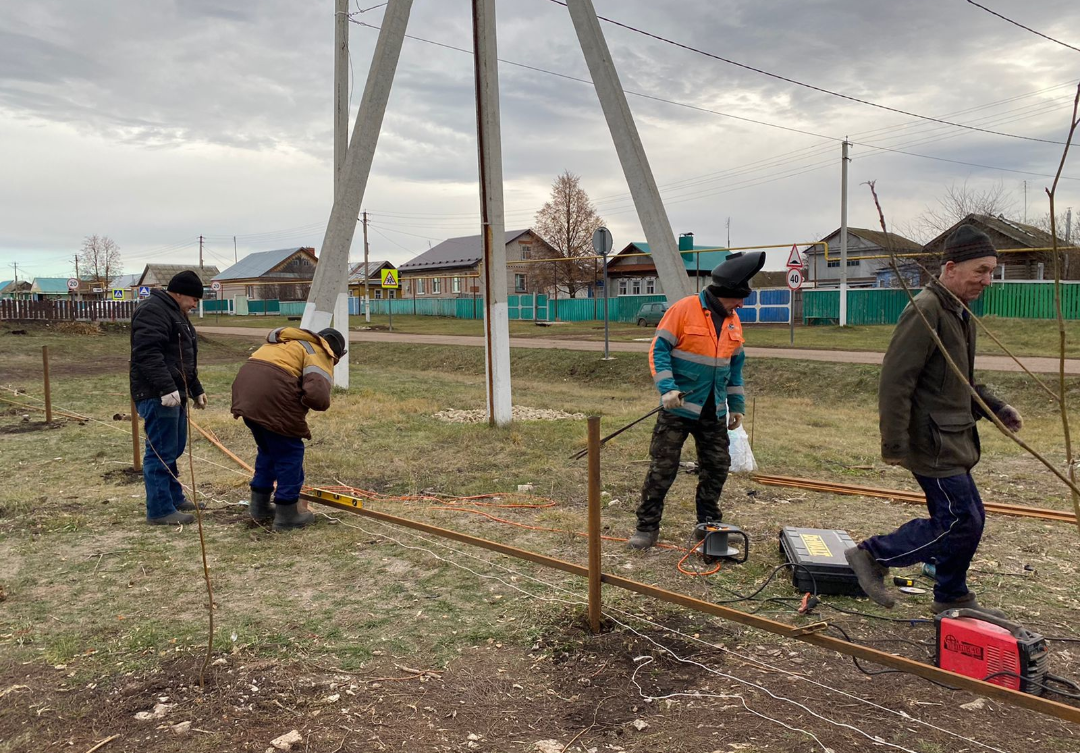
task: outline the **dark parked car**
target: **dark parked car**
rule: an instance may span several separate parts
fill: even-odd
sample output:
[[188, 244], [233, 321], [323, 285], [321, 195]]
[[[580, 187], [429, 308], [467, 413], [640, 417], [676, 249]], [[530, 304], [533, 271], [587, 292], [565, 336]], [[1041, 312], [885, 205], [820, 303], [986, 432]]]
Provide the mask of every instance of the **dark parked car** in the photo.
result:
[[664, 302], [657, 302], [655, 303], [646, 303], [641, 306], [635, 317], [638, 326], [654, 326], [658, 325], [664, 313], [668, 308], [668, 303]]

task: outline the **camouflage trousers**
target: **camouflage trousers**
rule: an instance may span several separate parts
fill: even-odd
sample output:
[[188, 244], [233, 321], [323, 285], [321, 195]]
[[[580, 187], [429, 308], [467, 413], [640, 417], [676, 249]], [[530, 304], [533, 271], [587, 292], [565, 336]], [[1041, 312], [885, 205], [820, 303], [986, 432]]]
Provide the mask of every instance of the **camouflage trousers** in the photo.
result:
[[698, 419], [685, 418], [661, 409], [654, 429], [650, 446], [651, 463], [641, 493], [641, 500], [636, 512], [638, 520], [637, 529], [643, 531], [655, 531], [659, 529], [666, 495], [677, 475], [683, 445], [690, 434], [694, 437], [697, 451], [698, 481], [696, 492], [696, 514], [698, 523], [721, 519], [722, 515], [718, 503], [730, 466], [729, 442], [726, 424], [727, 416], [705, 415]]

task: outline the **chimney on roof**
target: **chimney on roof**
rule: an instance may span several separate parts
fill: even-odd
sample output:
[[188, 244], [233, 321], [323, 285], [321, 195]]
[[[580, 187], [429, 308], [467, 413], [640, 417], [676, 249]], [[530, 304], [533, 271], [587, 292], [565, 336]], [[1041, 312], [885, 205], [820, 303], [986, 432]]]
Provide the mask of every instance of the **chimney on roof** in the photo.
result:
[[679, 235], [678, 244], [679, 251], [692, 251], [694, 247], [694, 233], [690, 232]]

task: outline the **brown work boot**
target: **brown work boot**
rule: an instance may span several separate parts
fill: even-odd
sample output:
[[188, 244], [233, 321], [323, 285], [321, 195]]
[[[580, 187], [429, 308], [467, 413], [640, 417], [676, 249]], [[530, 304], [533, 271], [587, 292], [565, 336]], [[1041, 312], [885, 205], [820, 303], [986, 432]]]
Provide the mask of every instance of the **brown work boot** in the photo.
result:
[[655, 546], [658, 540], [658, 530], [654, 531], [648, 531], [636, 530], [627, 543], [627, 548], [638, 550], [646, 550]]
[[988, 615], [1002, 619], [1008, 619], [1007, 614], [1000, 610], [992, 608], [981, 606], [978, 602], [975, 595], [970, 592], [962, 598], [953, 601], [945, 602], [934, 601], [932, 606], [933, 614], [939, 614], [945, 611], [953, 609], [966, 609], [981, 612]]
[[857, 577], [859, 584], [868, 597], [880, 605], [892, 609], [895, 604], [895, 599], [886, 587], [884, 581], [884, 577], [889, 570], [877, 563], [868, 551], [853, 546], [844, 552], [845, 558]]

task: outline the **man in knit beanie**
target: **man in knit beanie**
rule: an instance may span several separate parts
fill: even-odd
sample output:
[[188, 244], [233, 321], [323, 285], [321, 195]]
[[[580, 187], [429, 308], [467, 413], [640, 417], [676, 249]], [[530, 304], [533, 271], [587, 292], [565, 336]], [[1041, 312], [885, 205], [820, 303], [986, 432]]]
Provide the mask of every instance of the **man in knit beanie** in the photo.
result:
[[[976, 329], [967, 307], [990, 285], [998, 254], [987, 235], [967, 223], [954, 231], [945, 242], [940, 272], [902, 313], [882, 365], [879, 393], [879, 415], [882, 456], [886, 463], [908, 469], [925, 492], [930, 517], [911, 520], [889, 535], [870, 537], [844, 553], [868, 597], [891, 609], [895, 601], [883, 580], [889, 568], [926, 563], [936, 564], [933, 612], [965, 607], [1004, 617], [1001, 611], [980, 606], [967, 587], [966, 575], [981, 539], [986, 514], [971, 472], [981, 453], [976, 421], [988, 416], [971, 395], [972, 386], [1004, 425], [1016, 433], [1022, 426], [1021, 414], [974, 380]], [[937, 332], [945, 349], [964, 377], [956, 376], [932, 337], [926, 323]]]

